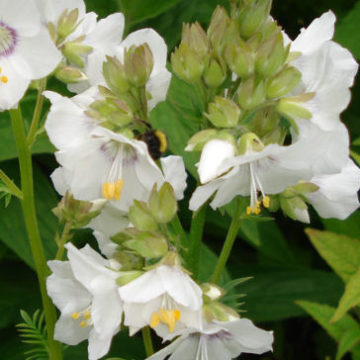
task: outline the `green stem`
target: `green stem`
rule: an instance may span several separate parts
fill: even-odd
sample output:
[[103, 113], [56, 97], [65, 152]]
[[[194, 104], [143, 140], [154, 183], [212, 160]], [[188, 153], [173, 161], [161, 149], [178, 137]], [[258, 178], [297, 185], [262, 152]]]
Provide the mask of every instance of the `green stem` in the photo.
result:
[[225, 267], [230, 254], [234, 243], [238, 233], [240, 226], [240, 221], [241, 209], [240, 202], [238, 202], [237, 207], [234, 214], [222, 249], [216, 266], [213, 274], [211, 278], [211, 283], [218, 283], [220, 277]]
[[49, 349], [50, 360], [62, 360], [61, 344], [57, 342], [53, 339], [55, 322], [56, 322], [56, 310], [46, 292], [46, 278], [48, 274], [48, 270], [44, 253], [43, 245], [41, 240], [37, 222], [34, 197], [32, 159], [30, 150], [27, 144], [24, 125], [20, 109], [15, 109], [10, 111], [14, 135], [17, 147], [19, 160], [21, 181], [21, 185], [23, 196], [23, 200], [21, 201], [22, 209], [28, 236], [38, 278], [48, 333]]
[[70, 222], [66, 222], [61, 236], [58, 242], [58, 249], [56, 255], [55, 260], [62, 260], [63, 258], [64, 252], [64, 248], [66, 243], [69, 239], [69, 234], [72, 229], [71, 223]]
[[8, 188], [12, 195], [13, 195], [19, 198], [19, 199], [23, 199], [23, 195], [21, 191], [11, 179], [0, 169], [0, 179]]
[[38, 91], [37, 99], [33, 116], [32, 121], [28, 135], [27, 139], [27, 143], [30, 149], [33, 145], [36, 139], [36, 135], [39, 125], [39, 123], [43, 107], [44, 99], [43, 92], [46, 88], [47, 80], [46, 78], [40, 80]]
[[151, 333], [149, 327], [146, 327], [142, 329], [143, 342], [145, 347], [146, 355], [148, 357], [154, 354], [154, 350], [151, 337]]
[[199, 278], [198, 277], [200, 261], [201, 251], [201, 246], [205, 221], [206, 211], [206, 206], [203, 206], [198, 212], [192, 219], [190, 230], [189, 258], [189, 267], [192, 272], [195, 279]]

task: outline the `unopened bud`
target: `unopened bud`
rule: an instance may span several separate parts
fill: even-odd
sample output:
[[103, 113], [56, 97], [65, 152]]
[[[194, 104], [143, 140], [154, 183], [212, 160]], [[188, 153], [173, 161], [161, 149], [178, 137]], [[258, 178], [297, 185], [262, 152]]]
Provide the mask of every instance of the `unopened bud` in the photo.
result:
[[249, 38], [258, 31], [260, 27], [267, 19], [269, 15], [271, 7], [271, 0], [258, 0], [252, 4], [244, 7], [240, 14], [238, 18], [240, 33], [244, 38]]
[[155, 231], [158, 227], [158, 226], [154, 218], [151, 214], [148, 208], [146, 203], [135, 200], [134, 205], [130, 208], [129, 213], [129, 217], [130, 221], [134, 226], [136, 228], [143, 231]]
[[59, 80], [67, 84], [71, 84], [78, 83], [84, 81], [88, 79], [85, 73], [83, 72], [79, 69], [74, 67], [69, 66], [65, 66], [60, 68], [55, 72], [55, 77]]
[[200, 80], [201, 77], [204, 70], [204, 64], [199, 57], [196, 52], [196, 50], [190, 48], [186, 45], [182, 43], [171, 55], [171, 62], [172, 68], [175, 74], [180, 78], [190, 83], [194, 83]]
[[253, 73], [254, 69], [254, 56], [249, 47], [243, 42], [237, 43], [229, 43], [225, 51], [225, 58], [228, 65], [233, 72], [242, 78], [248, 77], [249, 75]]
[[62, 48], [62, 52], [68, 61], [73, 64], [80, 67], [84, 67], [84, 61], [82, 57], [83, 56], [91, 52], [92, 51], [92, 47], [81, 43], [82, 42], [75, 41], [73, 42], [66, 42]]
[[[121, 268], [121, 274], [116, 280], [117, 285], [119, 286], [123, 286], [138, 278], [139, 277], [144, 274], [144, 272], [139, 270], [128, 271], [124, 271], [122, 270], [126, 270], [123, 265]], [[122, 261], [121, 264], [123, 264]]]
[[200, 58], [204, 58], [207, 54], [209, 49], [209, 43], [205, 32], [199, 23], [197, 22], [191, 24], [185, 24], [183, 25], [181, 42], [185, 44], [187, 47], [192, 49], [196, 51]]
[[263, 150], [264, 146], [262, 142], [256, 134], [252, 133], [247, 133], [243, 135], [242, 134], [238, 147], [238, 152], [240, 155], [249, 153], [254, 152], [259, 152]]
[[258, 110], [248, 126], [252, 131], [262, 137], [274, 130], [274, 128], [279, 127], [279, 123], [281, 117], [277, 111], [275, 111], [273, 107], [268, 107], [263, 109]]
[[292, 67], [287, 67], [284, 69], [269, 81], [267, 85], [267, 94], [268, 98], [275, 98], [283, 96], [287, 94], [293, 90], [299, 83], [301, 79], [301, 74], [296, 68]]
[[296, 196], [289, 198], [288, 197], [284, 197], [280, 195], [280, 206], [285, 215], [289, 217], [294, 220], [300, 220], [306, 222], [306, 218], [307, 210], [307, 206], [305, 202], [301, 197], [297, 196]]
[[207, 32], [208, 39], [210, 40], [212, 46], [217, 54], [220, 56], [222, 53], [226, 44], [226, 37], [228, 28], [230, 21], [230, 19], [226, 11], [223, 7], [218, 6], [215, 10], [212, 16]]
[[78, 18], [79, 12], [78, 8], [76, 8], [69, 12], [67, 8], [61, 15], [58, 21], [57, 26], [57, 30], [58, 36], [60, 39], [64, 39], [72, 33], [76, 28], [78, 24]]
[[253, 76], [240, 83], [238, 90], [238, 102], [242, 109], [249, 110], [254, 108], [264, 102], [266, 98], [266, 86], [264, 80], [256, 78]]
[[158, 223], [163, 224], [170, 222], [175, 215], [177, 211], [177, 201], [172, 187], [169, 183], [165, 182], [162, 186], [158, 192], [155, 184], [153, 188], [149, 198], [149, 208], [153, 216]]
[[204, 283], [200, 285], [203, 293], [203, 296], [205, 296], [211, 301], [217, 300], [223, 296], [225, 295], [225, 290], [220, 287], [217, 285], [210, 283]]
[[225, 80], [227, 75], [227, 71], [225, 62], [221, 59], [217, 60], [213, 58], [211, 58], [205, 70], [203, 76], [204, 81], [207, 86], [211, 88], [216, 88], [220, 86]]
[[138, 87], [141, 87], [145, 85], [149, 79], [153, 69], [154, 61], [152, 52], [148, 44], [145, 43], [139, 46], [132, 46], [125, 51], [124, 60], [124, 66], [126, 75], [130, 83]]
[[208, 303], [203, 305], [203, 316], [205, 317], [208, 322], [210, 322], [214, 320], [221, 321], [231, 321], [235, 320], [239, 318], [239, 315], [231, 308], [219, 302], [215, 301], [212, 301]]
[[297, 191], [300, 194], [306, 194], [314, 192], [319, 190], [319, 186], [318, 186], [315, 184], [309, 182], [301, 181], [296, 185], [292, 188]]
[[263, 43], [258, 50], [257, 53], [255, 65], [256, 72], [266, 77], [270, 77], [276, 74], [281, 68], [284, 64], [286, 60], [288, 53], [288, 48], [284, 48], [283, 37], [280, 31], [278, 33]]
[[218, 133], [218, 131], [214, 129], [208, 129], [198, 132], [189, 139], [187, 145], [185, 149], [187, 151], [201, 151], [207, 142], [215, 138]]
[[108, 86], [115, 94], [120, 95], [124, 94], [129, 90], [130, 86], [129, 82], [126, 75], [124, 67], [118, 59], [115, 57], [106, 56], [107, 61], [103, 63], [103, 74], [106, 82]]
[[306, 101], [307, 101], [308, 97], [304, 97], [298, 96], [297, 97], [287, 98], [282, 98], [277, 102], [276, 109], [279, 113], [288, 118], [298, 117], [300, 118], [307, 119], [311, 119], [312, 115], [310, 111], [303, 107], [302, 103]]
[[214, 102], [210, 103], [208, 113], [204, 115], [210, 120], [210, 121], [214, 126], [222, 128], [231, 128], [236, 126], [238, 122], [240, 115], [241, 111], [239, 107], [231, 100], [226, 98], [220, 97], [215, 97]]

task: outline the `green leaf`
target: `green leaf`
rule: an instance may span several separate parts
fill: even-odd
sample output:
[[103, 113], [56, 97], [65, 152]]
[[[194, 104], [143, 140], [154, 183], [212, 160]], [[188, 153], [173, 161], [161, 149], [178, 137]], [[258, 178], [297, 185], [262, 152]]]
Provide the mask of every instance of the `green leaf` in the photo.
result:
[[354, 151], [350, 151], [351, 156], [355, 162], [359, 165], [360, 165], [360, 154], [358, 154], [358, 153]]
[[340, 300], [339, 305], [334, 316], [331, 321], [335, 322], [342, 318], [346, 313], [349, 310], [360, 303], [360, 267], [357, 272], [352, 276], [348, 279], [345, 290], [344, 294]]
[[129, 1], [123, 0], [118, 0], [118, 2], [122, 12], [124, 12], [126, 20], [130, 25], [133, 25], [144, 20], [155, 17], [163, 13], [171, 8], [182, 0], [159, 0], [155, 1], [149, 0], [133, 0]]
[[359, 237], [360, 231], [360, 211], [356, 211], [345, 220], [331, 219], [321, 219], [324, 225], [326, 230], [345, 235], [355, 238]]
[[252, 266], [250, 267], [240, 267], [235, 255], [233, 262], [229, 262], [228, 270], [233, 278], [242, 277], [253, 276], [254, 280], [244, 283], [241, 287], [241, 292], [246, 293], [245, 304], [243, 308], [247, 311], [246, 316], [257, 322], [268, 321], [275, 321], [304, 315], [304, 312], [294, 303], [299, 299], [318, 302], [326, 302], [335, 306], [343, 291], [343, 285], [340, 279], [334, 274], [328, 272], [297, 267]]
[[338, 351], [336, 357], [337, 360], [341, 358], [346, 353], [352, 349], [360, 340], [360, 326], [349, 314], [336, 323], [329, 323], [335, 312], [335, 308], [326, 305], [305, 301], [297, 301], [297, 304], [303, 309], [324, 328], [331, 337], [339, 343]]
[[[48, 177], [44, 175], [42, 171], [34, 163], [34, 177], [36, 205], [40, 232], [42, 236], [45, 253], [48, 259], [54, 257], [56, 252], [56, 245], [53, 239], [58, 227], [58, 221], [50, 210], [55, 207], [58, 202], [58, 198]], [[30, 266], [34, 267], [33, 261], [22, 215], [20, 202], [14, 199], [7, 208], [0, 206], [0, 240], [2, 241]], [[3, 167], [12, 179], [18, 179], [18, 174], [16, 170], [17, 165], [15, 161], [5, 163]]]
[[331, 232], [315, 230], [316, 229], [306, 229], [306, 232], [312, 243], [319, 253], [336, 273], [346, 282], [358, 271], [360, 263], [360, 240], [343, 235], [336, 234]]
[[335, 41], [339, 42], [342, 45], [347, 48], [353, 53], [356, 58], [360, 59], [360, 24], [359, 20], [360, 16], [360, 2], [357, 2], [351, 11], [349, 11], [347, 15], [343, 19], [336, 27]]

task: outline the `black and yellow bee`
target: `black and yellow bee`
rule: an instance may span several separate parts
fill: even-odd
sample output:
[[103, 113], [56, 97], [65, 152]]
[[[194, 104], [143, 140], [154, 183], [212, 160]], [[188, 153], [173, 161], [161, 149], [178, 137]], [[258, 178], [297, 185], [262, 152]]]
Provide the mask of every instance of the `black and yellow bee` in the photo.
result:
[[167, 150], [168, 146], [168, 141], [165, 133], [159, 130], [155, 130], [151, 129], [146, 132], [139, 137], [140, 140], [144, 141], [147, 145], [149, 152], [151, 156], [154, 160], [158, 160], [165, 151]]

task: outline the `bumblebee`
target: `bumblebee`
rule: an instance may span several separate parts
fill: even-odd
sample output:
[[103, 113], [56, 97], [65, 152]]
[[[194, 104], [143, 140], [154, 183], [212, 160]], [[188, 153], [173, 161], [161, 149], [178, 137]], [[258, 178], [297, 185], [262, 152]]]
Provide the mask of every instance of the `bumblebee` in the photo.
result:
[[144, 141], [147, 144], [148, 150], [151, 156], [154, 160], [158, 160], [165, 151], [167, 150], [168, 146], [168, 141], [165, 133], [159, 130], [155, 130], [151, 129], [140, 136], [140, 140]]

